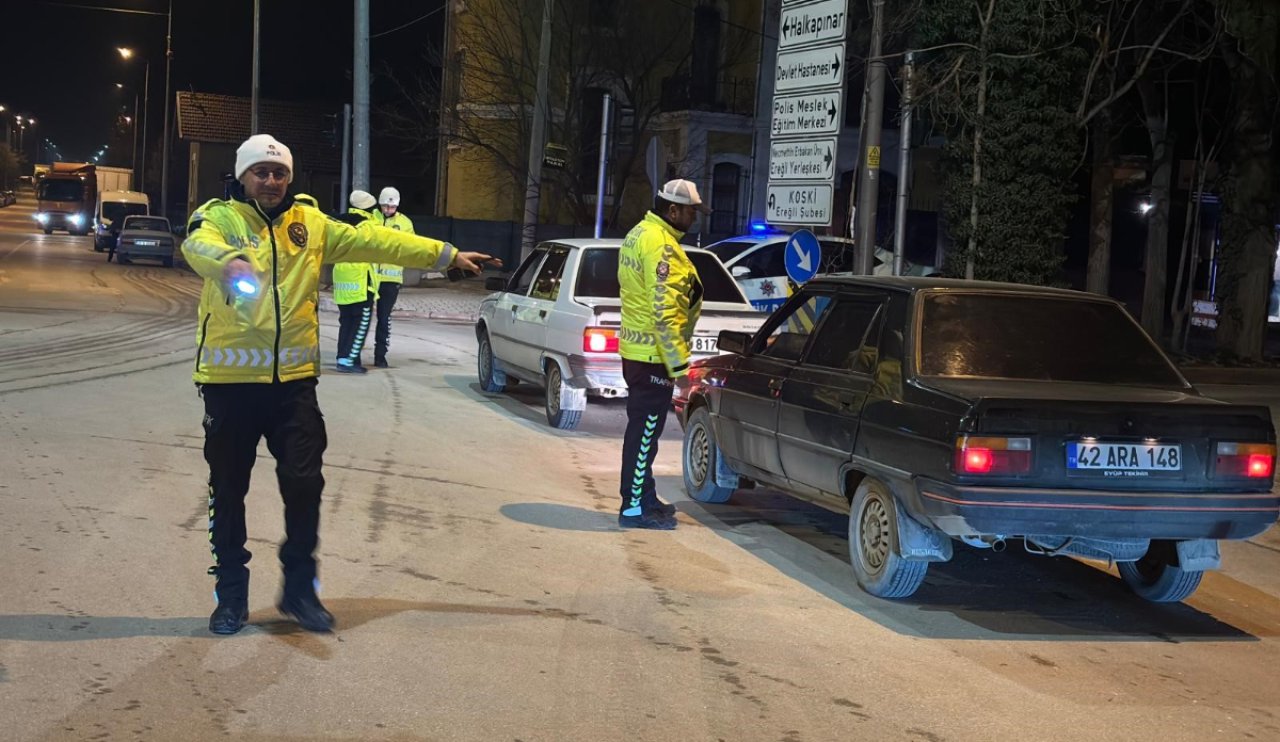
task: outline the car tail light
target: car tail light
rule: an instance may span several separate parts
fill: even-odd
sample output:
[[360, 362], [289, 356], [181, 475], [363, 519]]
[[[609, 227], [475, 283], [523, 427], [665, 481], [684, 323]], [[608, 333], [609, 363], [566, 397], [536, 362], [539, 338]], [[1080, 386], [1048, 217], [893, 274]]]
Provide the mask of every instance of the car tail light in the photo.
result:
[[619, 349], [618, 331], [610, 329], [597, 327], [589, 327], [584, 330], [583, 337], [583, 352], [602, 353], [617, 353]]
[[1217, 442], [1214, 470], [1215, 476], [1238, 477], [1257, 479], [1271, 479], [1274, 473], [1276, 452], [1276, 446], [1269, 444]]
[[995, 437], [961, 436], [956, 439], [955, 469], [958, 474], [971, 475], [1012, 475], [1025, 474], [1031, 472], [1032, 456], [1032, 445], [1030, 437]]

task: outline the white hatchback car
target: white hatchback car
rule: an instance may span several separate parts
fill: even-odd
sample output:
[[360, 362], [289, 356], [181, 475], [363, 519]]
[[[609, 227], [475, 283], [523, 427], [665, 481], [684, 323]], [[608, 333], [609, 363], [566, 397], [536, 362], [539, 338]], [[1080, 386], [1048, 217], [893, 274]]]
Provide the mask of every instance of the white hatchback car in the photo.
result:
[[[479, 382], [484, 392], [497, 393], [517, 379], [544, 386], [547, 421], [556, 428], [572, 429], [580, 422], [588, 396], [619, 398], [627, 396], [618, 349], [618, 332], [622, 323], [617, 274], [620, 239], [569, 239], [540, 244], [509, 278], [489, 278], [485, 286], [496, 292], [483, 300], [476, 328]], [[692, 350], [694, 358], [715, 355], [720, 330], [755, 332], [768, 316], [754, 310], [720, 261], [706, 250], [685, 247], [704, 287], [703, 313], [694, 331]]]

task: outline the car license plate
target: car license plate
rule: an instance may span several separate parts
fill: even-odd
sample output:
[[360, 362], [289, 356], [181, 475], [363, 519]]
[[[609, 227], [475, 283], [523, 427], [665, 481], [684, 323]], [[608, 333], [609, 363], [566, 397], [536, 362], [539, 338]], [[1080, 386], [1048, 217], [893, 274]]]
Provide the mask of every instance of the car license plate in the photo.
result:
[[718, 344], [718, 338], [713, 336], [694, 336], [692, 340], [692, 352], [711, 354], [717, 352]]
[[154, 246], [158, 245], [158, 242], [153, 240], [137, 240], [133, 243], [138, 246]]
[[1147, 444], [1078, 442], [1069, 444], [1067, 448], [1067, 469], [1093, 471], [1176, 472], [1182, 469], [1181, 446], [1172, 444]]

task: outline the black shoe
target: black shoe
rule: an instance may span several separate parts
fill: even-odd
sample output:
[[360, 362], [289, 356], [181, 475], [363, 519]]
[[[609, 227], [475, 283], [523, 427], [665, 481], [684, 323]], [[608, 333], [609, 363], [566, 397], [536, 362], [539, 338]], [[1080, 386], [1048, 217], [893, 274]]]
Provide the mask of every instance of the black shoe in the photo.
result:
[[677, 526], [677, 520], [671, 515], [658, 511], [643, 511], [641, 515], [635, 516], [619, 515], [618, 522], [620, 527], [627, 529], [675, 530]]
[[296, 620], [301, 627], [308, 631], [325, 633], [331, 632], [334, 626], [334, 617], [327, 611], [314, 593], [306, 596], [298, 597], [283, 595], [280, 600], [278, 607], [281, 613]]
[[660, 513], [664, 515], [674, 517], [677, 512], [677, 508], [673, 505], [656, 499], [650, 503], [646, 503], [645, 508], [654, 512]]
[[229, 635], [237, 633], [244, 625], [248, 617], [247, 600], [230, 599], [220, 602], [211, 615], [209, 621], [209, 629], [212, 633], [222, 635]]
[[374, 365], [377, 368], [390, 368], [389, 364], [385, 358], [376, 358]]
[[336, 370], [341, 373], [354, 374], [364, 374], [368, 372], [367, 368], [361, 365], [352, 365], [336, 364]]

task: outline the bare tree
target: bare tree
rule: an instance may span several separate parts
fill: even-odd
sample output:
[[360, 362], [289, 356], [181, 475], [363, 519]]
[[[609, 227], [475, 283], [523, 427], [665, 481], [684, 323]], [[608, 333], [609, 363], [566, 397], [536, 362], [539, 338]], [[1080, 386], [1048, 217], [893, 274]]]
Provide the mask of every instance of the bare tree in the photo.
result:
[[[628, 184], [640, 169], [644, 140], [664, 106], [664, 88], [689, 68], [692, 49], [692, 9], [681, 3], [617, 3], [602, 11], [606, 6], [584, 0], [556, 0], [553, 27], [548, 141], [563, 147], [565, 167], [543, 170], [543, 200], [553, 214], [563, 206], [579, 223], [589, 223], [594, 215], [599, 130], [586, 130], [597, 120], [601, 94], [608, 91], [627, 115], [614, 119], [617, 146], [611, 171], [614, 199], [607, 221], [616, 223]], [[387, 133], [422, 147], [432, 141], [451, 148], [455, 160], [481, 162], [503, 174], [489, 185], [500, 195], [510, 194], [513, 216], [523, 195], [536, 71], [536, 54], [541, 26], [541, 0], [472, 0], [467, 17], [455, 27], [457, 55], [449, 60], [434, 49], [428, 59], [447, 70], [443, 78], [457, 82], [446, 91], [435, 76], [386, 74], [403, 102], [381, 111]], [[728, 68], [753, 52], [749, 32], [726, 23], [721, 38], [721, 64]]]

